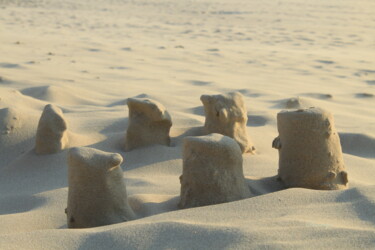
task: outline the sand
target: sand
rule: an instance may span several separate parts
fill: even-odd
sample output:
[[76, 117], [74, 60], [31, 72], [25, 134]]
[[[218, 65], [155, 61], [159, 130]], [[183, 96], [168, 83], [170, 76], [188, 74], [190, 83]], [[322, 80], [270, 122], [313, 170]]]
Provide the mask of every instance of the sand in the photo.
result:
[[[0, 0], [0, 242], [0, 249], [245, 249], [253, 248], [290, 249], [347, 249], [375, 247], [375, 47], [375, 2], [371, 0], [323, 0], [243, 1], [205, 0], [199, 1], [145, 0], [139, 1], [113, 0], [32, 0], [28, 1]], [[182, 139], [187, 136], [201, 135], [205, 117], [200, 96], [226, 93], [235, 90], [243, 94], [248, 114], [248, 132], [257, 150], [255, 155], [243, 154], [243, 166], [245, 178], [254, 197], [224, 204], [179, 210], [177, 206], [180, 189], [179, 177], [182, 172]], [[69, 143], [71, 147], [83, 146], [121, 154], [124, 160], [122, 165], [129, 201], [138, 218], [133, 221], [89, 229], [67, 229], [65, 210], [67, 203], [68, 187], [66, 150], [56, 154], [36, 155], [34, 151], [36, 128], [43, 109], [49, 103], [61, 108], [69, 125]], [[276, 179], [279, 153], [270, 146], [277, 135], [276, 114], [285, 108], [302, 108], [317, 105], [333, 113], [336, 127], [340, 137], [346, 170], [350, 176], [348, 190], [322, 191], [298, 188], [284, 189]], [[172, 118], [171, 147], [156, 145], [124, 152], [123, 147], [128, 120], [127, 99], [131, 98], [151, 98], [165, 105]]]

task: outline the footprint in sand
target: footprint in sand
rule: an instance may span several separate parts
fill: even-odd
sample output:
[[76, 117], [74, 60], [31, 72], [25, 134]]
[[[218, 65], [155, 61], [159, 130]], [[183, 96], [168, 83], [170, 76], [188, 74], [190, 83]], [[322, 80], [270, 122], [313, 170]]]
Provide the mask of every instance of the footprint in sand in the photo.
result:
[[131, 69], [129, 67], [119, 66], [113, 66], [108, 68], [110, 68], [111, 69], [120, 70], [124, 70]]
[[201, 86], [205, 86], [210, 85], [213, 83], [208, 81], [195, 80], [192, 80], [188, 82], [191, 83], [192, 85]]
[[22, 68], [19, 64], [9, 63], [0, 63], [0, 67], [5, 68]]
[[336, 63], [334, 61], [328, 60], [317, 60], [315, 61], [323, 64], [325, 64], [330, 65]]
[[219, 49], [215, 48], [209, 48], [211, 49], [207, 49], [207, 51], [212, 52], [216, 52], [221, 51]]
[[94, 52], [100, 52], [101, 50], [100, 49], [90, 48], [86, 50], [89, 50], [87, 51]]
[[357, 93], [355, 96], [358, 98], [374, 98], [374, 94], [368, 93]]
[[369, 85], [375, 85], [375, 70], [370, 70], [365, 69], [361, 70], [357, 71], [359, 72], [354, 73], [354, 76], [356, 76], [360, 78], [366, 83]]
[[308, 97], [310, 97], [323, 100], [328, 100], [333, 98], [334, 97], [330, 94], [316, 93], [307, 93], [303, 94], [300, 94]]
[[125, 48], [121, 48], [121, 50], [126, 51], [132, 51], [132, 48], [130, 47], [123, 47]]

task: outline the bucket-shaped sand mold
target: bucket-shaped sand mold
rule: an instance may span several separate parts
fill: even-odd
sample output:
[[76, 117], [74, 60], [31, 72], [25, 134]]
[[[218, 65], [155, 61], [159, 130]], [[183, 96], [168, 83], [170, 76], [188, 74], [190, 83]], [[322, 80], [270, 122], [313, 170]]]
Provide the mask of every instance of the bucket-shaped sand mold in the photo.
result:
[[277, 123], [279, 135], [273, 142], [273, 147], [279, 149], [279, 166], [278, 175], [280, 180], [288, 187], [299, 187], [326, 190], [344, 189], [348, 187], [348, 175], [345, 169], [339, 137], [335, 127], [333, 117], [331, 113], [321, 109], [312, 107], [307, 109], [301, 109], [290, 111], [281, 111], [277, 116]]
[[120, 165], [123, 160], [122, 155], [115, 153], [109, 153], [96, 149], [84, 147], [73, 148], [68, 151], [68, 179], [69, 183], [68, 198], [68, 204], [66, 210], [68, 228], [87, 228], [113, 224], [130, 220], [135, 218], [132, 208], [128, 204], [126, 189], [123, 179], [123, 173]]
[[180, 178], [181, 186], [181, 195], [179, 205], [180, 208], [186, 208], [216, 204], [233, 201], [250, 197], [251, 195], [249, 188], [246, 183], [243, 173], [243, 162], [241, 149], [236, 141], [229, 137], [218, 134], [211, 134], [206, 136], [201, 136], [195, 137], [191, 136], [184, 139], [183, 150], [183, 173]]

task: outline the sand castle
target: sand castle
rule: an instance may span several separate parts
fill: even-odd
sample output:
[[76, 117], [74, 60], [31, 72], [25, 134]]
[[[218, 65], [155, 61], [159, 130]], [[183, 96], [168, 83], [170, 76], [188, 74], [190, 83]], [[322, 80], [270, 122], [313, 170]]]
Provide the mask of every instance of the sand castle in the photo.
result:
[[345, 170], [339, 137], [334, 125], [334, 120], [332, 114], [319, 108], [310, 108], [291, 111], [283, 111], [277, 114], [277, 122], [279, 135], [273, 142], [273, 147], [279, 150], [279, 169], [278, 176], [285, 185], [289, 187], [298, 187], [327, 190], [336, 189], [344, 189], [348, 187], [348, 175]]
[[251, 196], [250, 190], [245, 181], [242, 163], [243, 163], [242, 154], [240, 147], [232, 138], [218, 134], [211, 134], [206, 136], [192, 137], [192, 136], [184, 138], [183, 151], [183, 173], [180, 177], [181, 189], [180, 201], [178, 205], [181, 208], [185, 208], [217, 204], [247, 198]]
[[204, 127], [207, 134], [212, 133], [217, 133], [231, 137], [238, 143], [243, 153], [250, 152], [254, 152], [255, 148], [252, 143], [247, 133], [246, 125], [248, 117], [242, 94], [236, 92], [225, 95], [202, 95], [200, 98], [204, 106], [206, 119]]
[[169, 132], [172, 125], [172, 121], [170, 115], [163, 105], [153, 100], [137, 98], [129, 98], [127, 102], [129, 109], [129, 124], [126, 135], [125, 144], [125, 150], [128, 151], [140, 147], [155, 144], [170, 145], [170, 139]]
[[120, 165], [123, 160], [120, 154], [104, 152], [96, 149], [82, 147], [80, 148], [73, 148], [68, 151], [68, 163], [69, 167], [68, 172], [69, 187], [68, 198], [68, 205], [66, 209], [68, 228], [86, 228], [107, 225], [127, 221], [135, 218], [132, 208], [128, 205], [126, 189], [123, 179], [123, 173]]
[[68, 147], [67, 123], [64, 118], [61, 109], [53, 105], [47, 104], [44, 109], [39, 122], [36, 135], [36, 141], [35, 150], [37, 154], [47, 154], [56, 153]]

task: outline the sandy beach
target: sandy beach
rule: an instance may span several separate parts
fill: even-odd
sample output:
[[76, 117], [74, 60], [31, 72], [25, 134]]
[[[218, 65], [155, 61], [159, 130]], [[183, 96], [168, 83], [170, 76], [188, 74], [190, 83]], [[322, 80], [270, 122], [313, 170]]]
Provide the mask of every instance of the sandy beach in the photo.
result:
[[[0, 0], [0, 249], [371, 249], [375, 247], [375, 2], [371, 0], [283, 0], [277, 1], [173, 0], [32, 0], [28, 1]], [[205, 122], [205, 113], [200, 96], [223, 94], [237, 91], [243, 95], [248, 117], [246, 129], [256, 149], [256, 154], [243, 153], [243, 172], [252, 197], [222, 204], [183, 209], [178, 208], [181, 184], [179, 178], [183, 169], [183, 139], [188, 136], [200, 136]], [[69, 147], [88, 147], [122, 155], [121, 165], [129, 203], [136, 216], [135, 220], [106, 226], [83, 229], [69, 229], [67, 225], [68, 173], [67, 148], [58, 153], [41, 155], [35, 153], [36, 130], [43, 110], [50, 103], [61, 109], [68, 126]], [[341, 143], [345, 167], [349, 177], [349, 188], [342, 190], [325, 191], [301, 188], [286, 188], [277, 180], [279, 155], [271, 144], [278, 135], [276, 115], [283, 110], [299, 109], [318, 106], [332, 113]], [[129, 121], [128, 98], [149, 98], [163, 104], [171, 116], [173, 125], [170, 130], [171, 146], [153, 145], [124, 151], [125, 136]]]

